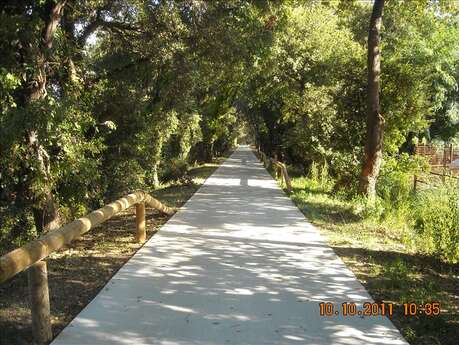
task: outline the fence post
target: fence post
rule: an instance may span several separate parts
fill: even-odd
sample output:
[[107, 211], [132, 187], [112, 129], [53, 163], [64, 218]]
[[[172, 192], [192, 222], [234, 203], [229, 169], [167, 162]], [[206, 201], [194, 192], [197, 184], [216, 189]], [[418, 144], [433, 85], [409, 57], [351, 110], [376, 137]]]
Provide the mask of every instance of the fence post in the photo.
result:
[[443, 184], [445, 183], [445, 179], [447, 164], [447, 156], [446, 143], [444, 146], [443, 164], [443, 173], [442, 180]]
[[52, 332], [50, 314], [50, 309], [49, 294], [47, 272], [47, 265], [45, 261], [39, 261], [28, 268], [28, 282], [32, 320], [32, 331], [35, 342], [39, 345], [48, 344], [52, 338]]
[[291, 193], [292, 191], [292, 187], [290, 177], [289, 177], [287, 168], [285, 164], [283, 164], [282, 167], [283, 176], [285, 181], [286, 187], [288, 192]]
[[135, 238], [137, 243], [142, 243], [144, 242], [146, 238], [145, 219], [145, 205], [142, 201], [142, 203], [137, 203], [136, 206], [136, 234]]
[[416, 192], [417, 186], [417, 177], [415, 173], [414, 178], [413, 188], [414, 192]]

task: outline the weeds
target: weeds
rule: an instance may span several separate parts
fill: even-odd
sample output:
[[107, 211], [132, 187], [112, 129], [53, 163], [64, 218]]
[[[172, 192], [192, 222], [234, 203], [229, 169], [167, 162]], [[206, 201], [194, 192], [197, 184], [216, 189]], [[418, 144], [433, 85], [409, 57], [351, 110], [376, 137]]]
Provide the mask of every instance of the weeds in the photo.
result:
[[[409, 161], [402, 167], [391, 163], [390, 167], [386, 166], [378, 185], [378, 197], [375, 205], [368, 205], [365, 199], [357, 196], [349, 197], [349, 193], [333, 190], [334, 182], [323, 165], [313, 164], [307, 177], [296, 177], [292, 179], [293, 188], [292, 199], [302, 211], [308, 220], [317, 225], [335, 251], [352, 270], [366, 287], [375, 300], [394, 303], [397, 311], [392, 320], [409, 343], [418, 345], [429, 344], [455, 345], [459, 334], [459, 297], [457, 287], [459, 283], [458, 251], [459, 197], [456, 186], [448, 185], [441, 189], [431, 189], [416, 193], [412, 189]], [[407, 317], [402, 314], [403, 303], [413, 303], [422, 304], [439, 301], [442, 307], [441, 315], [433, 318], [422, 315]]]
[[451, 262], [455, 263], [459, 261], [459, 196], [455, 187], [443, 187], [437, 189], [422, 191], [415, 198], [413, 204], [413, 216], [414, 226], [416, 233], [416, 240], [417, 246], [423, 253], [437, 255]]

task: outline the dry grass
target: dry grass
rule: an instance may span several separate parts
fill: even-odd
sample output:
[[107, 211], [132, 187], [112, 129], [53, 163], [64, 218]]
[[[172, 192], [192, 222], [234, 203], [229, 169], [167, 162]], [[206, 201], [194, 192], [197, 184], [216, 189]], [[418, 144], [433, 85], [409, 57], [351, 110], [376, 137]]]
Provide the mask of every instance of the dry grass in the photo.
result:
[[[56, 335], [94, 298], [107, 282], [120, 268], [142, 245], [134, 242], [135, 220], [135, 210], [131, 208], [90, 231], [81, 238], [47, 258], [53, 334]], [[0, 345], [33, 345], [30, 311], [28, 302], [27, 275], [23, 272], [0, 286]], [[183, 185], [170, 185], [151, 193], [157, 198], [166, 204], [173, 207], [180, 207], [191, 197], [204, 181], [219, 166], [218, 161], [214, 164], [208, 164], [200, 166], [191, 170], [190, 174], [193, 178], [193, 184]], [[147, 240], [170, 218], [151, 209], [147, 209], [146, 219], [147, 223]]]

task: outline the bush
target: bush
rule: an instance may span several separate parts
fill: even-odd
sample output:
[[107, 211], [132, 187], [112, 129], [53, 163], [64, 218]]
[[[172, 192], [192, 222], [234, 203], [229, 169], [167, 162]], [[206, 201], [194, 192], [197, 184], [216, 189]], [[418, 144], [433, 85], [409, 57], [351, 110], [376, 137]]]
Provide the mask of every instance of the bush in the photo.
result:
[[188, 165], [187, 161], [183, 159], [175, 158], [168, 161], [164, 164], [164, 168], [161, 172], [161, 176], [160, 178], [162, 183], [171, 182], [176, 182], [183, 179], [187, 180]]
[[424, 160], [414, 156], [410, 156], [406, 154], [402, 154], [397, 157], [387, 157], [383, 164], [381, 174], [378, 180], [377, 187], [377, 195], [378, 197], [377, 204], [380, 209], [380, 217], [384, 219], [391, 218], [402, 220], [409, 214], [413, 198], [413, 179], [415, 174], [418, 174], [425, 169], [425, 165]]
[[15, 206], [4, 207], [0, 206], [0, 256], [15, 248], [20, 246], [37, 237], [37, 233], [31, 212], [27, 212], [23, 208], [19, 208]]
[[328, 164], [325, 162], [324, 164], [320, 165], [315, 162], [314, 161], [311, 165], [309, 173], [309, 182], [310, 188], [318, 191], [325, 192], [330, 192], [334, 184], [334, 180], [330, 177], [329, 172]]
[[112, 200], [121, 196], [129, 192], [145, 188], [145, 171], [138, 161], [131, 159], [113, 163], [110, 170], [107, 169], [107, 174], [106, 178], [107, 184], [107, 194], [106, 196], [108, 200]]
[[419, 250], [427, 254], [433, 254], [441, 257], [450, 262], [457, 263], [459, 260], [459, 196], [457, 193], [457, 186], [445, 186], [445, 187], [427, 190], [418, 193], [415, 200], [413, 210], [414, 226], [415, 230], [418, 235], [416, 239]]

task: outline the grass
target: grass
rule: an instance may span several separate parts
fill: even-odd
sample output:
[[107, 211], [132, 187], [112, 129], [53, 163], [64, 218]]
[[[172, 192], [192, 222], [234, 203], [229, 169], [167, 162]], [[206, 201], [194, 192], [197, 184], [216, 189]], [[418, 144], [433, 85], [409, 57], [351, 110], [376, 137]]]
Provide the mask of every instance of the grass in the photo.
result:
[[[90, 231], [78, 240], [73, 241], [70, 245], [49, 256], [46, 260], [48, 264], [48, 275], [53, 332], [54, 337], [94, 298], [107, 282], [118, 270], [142, 245], [134, 242], [135, 220], [135, 210], [131, 208]], [[27, 275], [24, 271], [0, 286], [0, 345], [32, 345], [30, 308], [28, 304]], [[223, 157], [210, 164], [201, 165], [193, 168], [189, 173], [194, 182], [187, 184], [169, 184], [150, 193], [168, 206], [180, 207], [190, 198], [219, 165]], [[146, 219], [147, 225], [147, 240], [170, 218], [151, 209], [147, 209]]]
[[[459, 267], [432, 257], [417, 254], [403, 239], [403, 231], [390, 222], [379, 223], [363, 216], [358, 204], [339, 197], [330, 192], [330, 186], [327, 181], [312, 180], [304, 177], [296, 177], [292, 179], [293, 187], [292, 199], [311, 222], [318, 226], [334, 250], [355, 274], [377, 302], [390, 302], [396, 305], [396, 313], [392, 321], [412, 345], [455, 345], [459, 336]], [[94, 229], [67, 247], [47, 258], [48, 266], [53, 332], [56, 336], [87, 304], [116, 272], [141, 246], [133, 242], [135, 223], [132, 209]], [[32, 344], [30, 324], [30, 311], [27, 301], [27, 275], [22, 273], [0, 286], [0, 345], [15, 345]], [[198, 166], [190, 171], [194, 183], [164, 186], [151, 194], [169, 206], [180, 207], [189, 199], [220, 163]], [[439, 300], [443, 306], [439, 317], [418, 316], [414, 317], [404, 317], [401, 312], [403, 302], [425, 303]], [[151, 237], [169, 219], [153, 210], [147, 210], [147, 238]]]
[[[331, 246], [367, 289], [375, 301], [380, 302], [395, 303], [395, 314], [392, 321], [402, 333], [406, 340], [413, 345], [455, 345], [459, 336], [459, 265], [444, 262], [434, 257], [418, 254], [412, 246], [406, 245], [405, 237], [406, 233], [401, 225], [388, 222], [378, 222], [362, 215], [358, 203], [341, 198], [332, 192], [327, 182], [303, 177], [292, 177], [293, 191], [290, 196], [307, 218], [318, 227]], [[441, 302], [441, 315], [432, 317], [421, 315], [407, 317], [402, 314], [402, 303], [414, 302], [419, 304], [436, 301]]]

